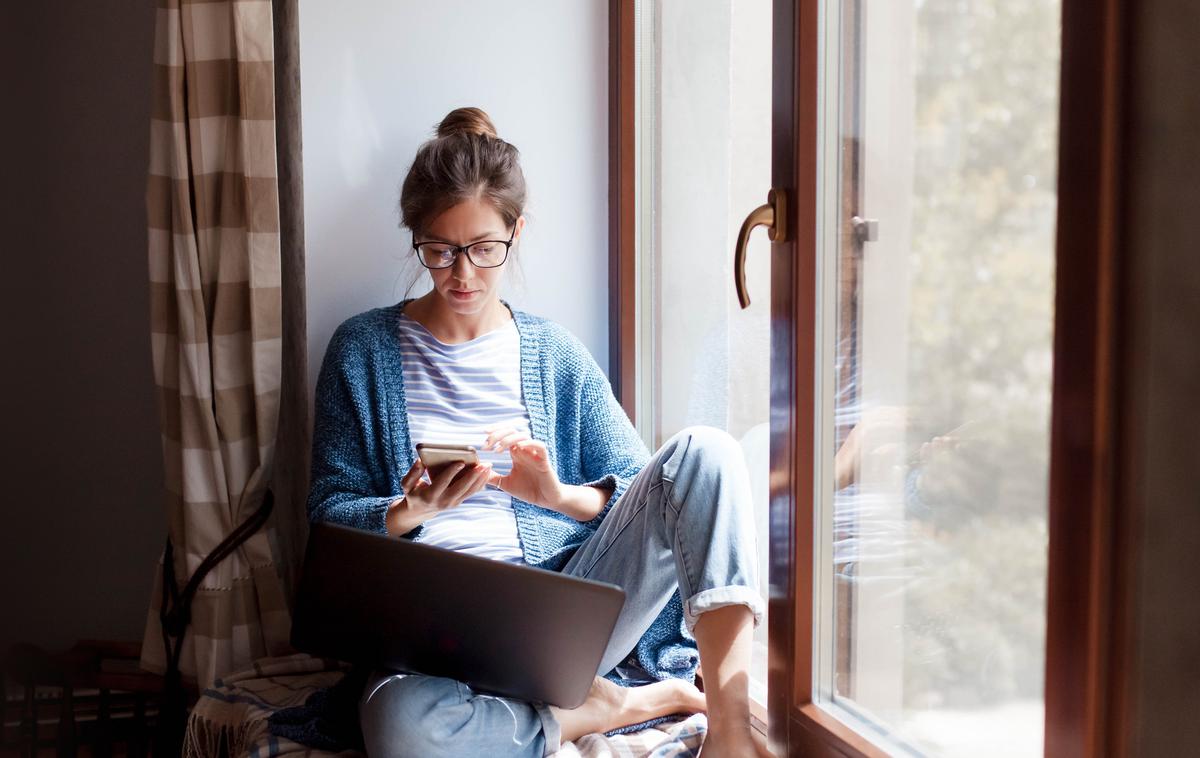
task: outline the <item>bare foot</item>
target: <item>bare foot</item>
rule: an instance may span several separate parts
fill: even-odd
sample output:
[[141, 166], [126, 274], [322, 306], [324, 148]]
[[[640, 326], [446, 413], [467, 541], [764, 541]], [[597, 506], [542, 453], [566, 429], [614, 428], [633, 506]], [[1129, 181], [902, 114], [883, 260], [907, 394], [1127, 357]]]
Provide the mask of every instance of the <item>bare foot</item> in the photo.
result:
[[666, 715], [705, 711], [705, 696], [693, 685], [683, 680], [671, 679], [644, 686], [625, 688], [597, 676], [584, 703], [577, 708], [569, 710], [555, 707], [550, 708], [561, 727], [563, 743], [587, 734], [604, 732]]

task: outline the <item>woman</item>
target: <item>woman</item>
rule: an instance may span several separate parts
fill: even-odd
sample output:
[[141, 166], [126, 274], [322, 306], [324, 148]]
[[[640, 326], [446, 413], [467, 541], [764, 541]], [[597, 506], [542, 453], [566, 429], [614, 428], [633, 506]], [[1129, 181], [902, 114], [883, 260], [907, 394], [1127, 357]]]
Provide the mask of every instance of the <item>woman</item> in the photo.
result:
[[[708, 711], [707, 756], [747, 756], [763, 750], [751, 737], [747, 690], [752, 631], [764, 605], [757, 591], [749, 489], [738, 445], [722, 431], [700, 428], [684, 430], [651, 457], [613, 396], [605, 376], [579, 341], [555, 323], [510, 309], [499, 297], [498, 287], [524, 226], [525, 183], [515, 147], [498, 138], [489, 117], [476, 108], [451, 111], [419, 151], [401, 189], [401, 214], [419, 260], [429, 271], [434, 287], [424, 296], [353, 317], [338, 329], [329, 345], [317, 387], [310, 517], [617, 584], [628, 596], [586, 703], [572, 710], [477, 694], [452, 679], [382, 673], [367, 682], [359, 717], [370, 755], [536, 755], [554, 753], [562, 742], [679, 712]], [[460, 463], [430, 478], [415, 454], [415, 443], [472, 443], [485, 453], [480, 463], [464, 470]], [[693, 687], [697, 650], [704, 667], [706, 693]]]

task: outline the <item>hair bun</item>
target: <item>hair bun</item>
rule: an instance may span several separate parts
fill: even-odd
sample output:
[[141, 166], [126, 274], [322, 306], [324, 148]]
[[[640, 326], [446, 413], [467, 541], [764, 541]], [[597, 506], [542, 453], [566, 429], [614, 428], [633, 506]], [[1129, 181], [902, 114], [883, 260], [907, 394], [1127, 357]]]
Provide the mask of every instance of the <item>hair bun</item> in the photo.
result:
[[460, 133], [477, 134], [492, 138], [499, 138], [495, 127], [488, 115], [481, 109], [474, 107], [462, 107], [452, 111], [443, 118], [436, 128], [436, 137], [441, 138]]

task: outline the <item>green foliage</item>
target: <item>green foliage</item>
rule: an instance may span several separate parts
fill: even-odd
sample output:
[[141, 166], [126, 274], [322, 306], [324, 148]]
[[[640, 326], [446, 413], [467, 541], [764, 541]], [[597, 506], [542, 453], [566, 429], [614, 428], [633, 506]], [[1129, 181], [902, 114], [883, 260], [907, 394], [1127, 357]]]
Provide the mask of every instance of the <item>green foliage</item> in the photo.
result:
[[918, 5], [913, 238], [910, 254], [909, 388], [911, 405], [921, 412], [913, 443], [956, 428], [956, 442], [926, 460], [914, 490], [921, 506], [910, 553], [918, 579], [907, 589], [905, 611], [905, 703], [911, 707], [984, 705], [1015, 697], [1039, 698], [1042, 690], [1046, 564], [1046, 500], [1053, 306], [1060, 3], [1056, 0], [926, 0]]

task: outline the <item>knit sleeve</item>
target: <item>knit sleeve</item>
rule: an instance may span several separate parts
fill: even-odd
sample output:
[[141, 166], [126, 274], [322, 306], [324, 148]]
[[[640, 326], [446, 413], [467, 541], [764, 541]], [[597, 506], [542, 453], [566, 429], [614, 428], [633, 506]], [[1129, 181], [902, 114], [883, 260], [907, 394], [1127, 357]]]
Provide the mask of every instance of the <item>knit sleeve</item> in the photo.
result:
[[340, 327], [331, 340], [319, 375], [315, 396], [311, 487], [307, 507], [310, 522], [331, 522], [378, 533], [386, 533], [385, 519], [388, 505], [402, 494], [389, 491], [384, 436], [381, 415], [368, 388], [376, 384], [371, 378], [372, 364], [362, 337], [348, 322]]
[[585, 352], [580, 408], [580, 448], [582, 452], [583, 475], [588, 485], [612, 488], [612, 493], [601, 512], [590, 524], [596, 526], [604, 518], [648, 460], [649, 452], [614, 395], [610, 383], [590, 354]]

